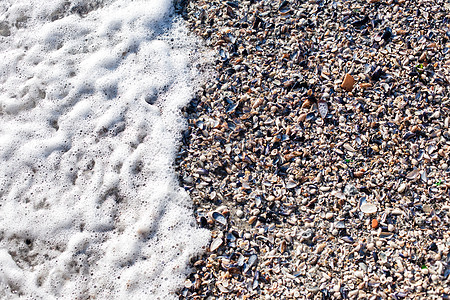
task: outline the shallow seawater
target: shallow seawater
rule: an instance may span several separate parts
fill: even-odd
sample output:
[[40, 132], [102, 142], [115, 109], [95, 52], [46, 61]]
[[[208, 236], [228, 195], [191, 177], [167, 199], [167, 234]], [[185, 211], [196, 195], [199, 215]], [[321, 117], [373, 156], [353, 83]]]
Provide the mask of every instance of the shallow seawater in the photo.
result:
[[190, 36], [182, 21], [174, 16], [171, 1], [157, 0], [146, 1], [26, 0], [2, 0], [0, 4], [0, 158], [0, 298], [67, 299], [152, 299], [175, 298], [174, 292], [184, 281], [190, 257], [200, 252], [209, 240], [209, 232], [197, 228], [191, 209], [191, 201], [185, 191], [180, 188], [173, 167], [181, 132], [185, 125], [180, 110], [191, 98], [203, 75], [193, 66], [201, 59], [198, 42]]

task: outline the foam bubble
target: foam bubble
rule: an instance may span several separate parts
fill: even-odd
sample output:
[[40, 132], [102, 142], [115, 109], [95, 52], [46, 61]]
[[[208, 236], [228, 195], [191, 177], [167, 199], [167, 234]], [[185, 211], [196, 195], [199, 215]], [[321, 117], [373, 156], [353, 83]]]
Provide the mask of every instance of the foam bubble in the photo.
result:
[[0, 2], [0, 52], [3, 58], [0, 64], [0, 298], [19, 296], [41, 298], [156, 299], [175, 298], [174, 292], [183, 282], [189, 259], [207, 244], [209, 233], [196, 227], [191, 210], [191, 202], [185, 191], [179, 187], [173, 167], [180, 133], [184, 125], [179, 109], [189, 101], [201, 76], [192, 66], [196, 59], [197, 41], [190, 37], [182, 21], [173, 17], [172, 2], [162, 0], [140, 1], [119, 0], [115, 1], [7, 0]]

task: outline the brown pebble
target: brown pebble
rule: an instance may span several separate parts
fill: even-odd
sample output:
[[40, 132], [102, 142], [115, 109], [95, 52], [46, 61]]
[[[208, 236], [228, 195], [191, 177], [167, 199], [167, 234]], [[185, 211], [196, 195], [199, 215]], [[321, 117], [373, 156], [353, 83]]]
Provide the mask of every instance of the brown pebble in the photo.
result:
[[351, 92], [353, 88], [353, 86], [355, 82], [354, 78], [349, 74], [346, 74], [345, 76], [342, 84], [341, 87], [349, 92]]
[[360, 86], [362, 88], [368, 88], [372, 87], [372, 84], [370, 83], [361, 83]]
[[405, 30], [400, 29], [395, 32], [399, 35], [404, 35], [408, 32]]
[[250, 225], [254, 224], [257, 219], [257, 217], [255, 216], [251, 216], [248, 221], [248, 222]]
[[379, 224], [378, 223], [377, 219], [373, 219], [372, 222], [372, 227], [373, 229], [377, 229]]

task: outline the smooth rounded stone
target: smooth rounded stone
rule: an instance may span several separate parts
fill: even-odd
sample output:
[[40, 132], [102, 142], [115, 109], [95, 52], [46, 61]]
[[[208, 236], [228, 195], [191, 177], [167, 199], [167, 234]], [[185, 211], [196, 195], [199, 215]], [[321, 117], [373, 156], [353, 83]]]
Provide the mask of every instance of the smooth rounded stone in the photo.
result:
[[377, 248], [381, 248], [383, 245], [384, 244], [383, 241], [379, 240], [377, 241], [376, 242], [376, 246]]
[[378, 209], [376, 205], [369, 203], [365, 202], [367, 203], [363, 203], [360, 207], [360, 209], [363, 213], [368, 214], [372, 214], [376, 213]]
[[395, 229], [394, 225], [393, 224], [389, 224], [388, 226], [388, 230], [389, 232], [393, 232]]
[[377, 219], [372, 219], [371, 223], [371, 227], [374, 229], [377, 229], [379, 225], [379, 223]]
[[333, 218], [334, 217], [334, 213], [330, 212], [328, 212], [327, 214], [326, 212], [325, 219], [329, 220]]
[[242, 218], [244, 216], [244, 212], [242, 210], [238, 209], [237, 211], [236, 209], [236, 215], [238, 218]]
[[374, 243], [368, 243], [367, 246], [366, 246], [369, 251], [373, 251], [375, 246]]

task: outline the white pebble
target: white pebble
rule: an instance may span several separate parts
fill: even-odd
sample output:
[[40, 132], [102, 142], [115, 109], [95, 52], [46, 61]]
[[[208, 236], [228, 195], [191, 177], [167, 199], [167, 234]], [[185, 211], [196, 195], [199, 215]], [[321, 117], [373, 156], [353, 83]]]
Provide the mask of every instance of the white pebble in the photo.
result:
[[335, 215], [331, 212], [327, 213], [326, 212], [325, 218], [328, 220], [333, 218], [334, 216]]

